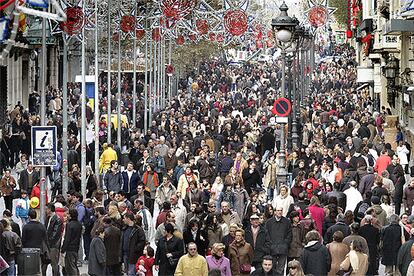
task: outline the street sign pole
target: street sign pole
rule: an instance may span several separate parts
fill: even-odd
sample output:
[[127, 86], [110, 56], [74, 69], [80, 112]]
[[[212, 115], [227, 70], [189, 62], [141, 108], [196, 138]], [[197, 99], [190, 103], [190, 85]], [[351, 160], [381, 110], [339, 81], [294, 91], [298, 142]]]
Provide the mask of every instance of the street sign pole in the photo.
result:
[[[279, 188], [282, 184], [286, 184], [286, 180], [287, 173], [286, 166], [285, 145], [285, 124], [281, 124], [281, 137], [280, 141], [279, 158], [278, 182], [278, 186]], [[281, 53], [282, 66], [281, 87], [281, 97], [285, 98], [285, 84], [286, 74], [285, 70], [286, 62], [286, 50], [282, 48]]]
[[[46, 36], [46, 29], [47, 19], [43, 17], [42, 24], [42, 60], [41, 83], [41, 124], [42, 126], [46, 125], [46, 69], [47, 59]], [[44, 225], [46, 218], [45, 214], [46, 196], [46, 185], [45, 181], [46, 175], [46, 168], [42, 166], [40, 173], [40, 179], [41, 177], [40, 184], [40, 220]]]
[[[98, 181], [98, 187], [99, 185], [100, 178], [99, 175], [99, 119], [100, 115], [99, 104], [99, 74], [98, 53], [99, 55], [98, 48], [98, 41], [99, 27], [96, 23], [95, 30], [95, 78], [94, 111], [95, 131], [94, 156], [95, 173], [97, 181]], [[95, 0], [95, 22], [98, 22], [98, 0]]]

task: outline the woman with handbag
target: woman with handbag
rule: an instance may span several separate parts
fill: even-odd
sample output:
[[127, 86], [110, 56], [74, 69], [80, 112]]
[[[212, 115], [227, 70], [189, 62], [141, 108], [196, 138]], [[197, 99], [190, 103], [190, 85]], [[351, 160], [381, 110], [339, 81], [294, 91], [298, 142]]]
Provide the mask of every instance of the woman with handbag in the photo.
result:
[[178, 262], [179, 258], [184, 254], [184, 246], [182, 240], [174, 236], [174, 226], [168, 222], [165, 226], [166, 233], [164, 237], [160, 238], [157, 244], [157, 249], [155, 257], [155, 270], [157, 270], [159, 276], [169, 276], [174, 275]]
[[351, 251], [347, 255], [344, 261], [341, 263], [339, 273], [338, 271], [337, 275], [365, 275], [368, 269], [368, 256], [362, 252], [363, 248], [362, 242], [359, 240], [354, 240], [351, 244]]
[[243, 229], [236, 229], [235, 240], [230, 244], [229, 253], [229, 259], [230, 259], [232, 275], [237, 276], [250, 275], [251, 270], [251, 266], [253, 259], [253, 249], [251, 245], [245, 241], [245, 233]]

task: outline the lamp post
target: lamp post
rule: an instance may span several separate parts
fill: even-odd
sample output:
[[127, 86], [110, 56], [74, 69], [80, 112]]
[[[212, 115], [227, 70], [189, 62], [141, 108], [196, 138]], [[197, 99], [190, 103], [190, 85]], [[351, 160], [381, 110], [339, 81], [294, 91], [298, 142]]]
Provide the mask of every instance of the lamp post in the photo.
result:
[[[281, 49], [282, 68], [281, 91], [281, 97], [286, 97], [285, 88], [285, 73], [286, 51], [292, 44], [293, 40], [293, 36], [297, 22], [291, 17], [287, 15], [288, 8], [285, 2], [283, 1], [282, 5], [279, 7], [280, 13], [278, 17], [272, 19], [272, 29], [277, 47]], [[281, 132], [281, 137], [279, 153], [279, 159], [278, 182], [279, 186], [287, 181], [286, 159], [285, 154], [285, 125], [286, 124], [282, 123]]]
[[384, 68], [384, 74], [387, 79], [388, 84], [387, 87], [387, 101], [390, 105], [391, 107], [395, 107], [395, 80], [397, 76], [398, 70], [398, 61], [395, 57], [395, 56], [391, 54]]

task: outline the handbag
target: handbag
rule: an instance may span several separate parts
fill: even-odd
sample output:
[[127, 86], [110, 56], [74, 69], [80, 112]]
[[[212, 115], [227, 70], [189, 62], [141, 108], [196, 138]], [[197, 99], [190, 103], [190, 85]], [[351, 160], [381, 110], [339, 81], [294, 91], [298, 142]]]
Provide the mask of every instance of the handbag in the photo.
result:
[[240, 257], [238, 249], [236, 250], [237, 254], [237, 258], [239, 262], [239, 269], [240, 273], [246, 274], [250, 274], [251, 270], [251, 264], [241, 264], [240, 261]]
[[[180, 258], [175, 258], [171, 256], [172, 257], [167, 257], [169, 263], [171, 267], [176, 267], [178, 263], [179, 259]], [[168, 251], [167, 243], [165, 240], [165, 244], [166, 254], [170, 253]]]

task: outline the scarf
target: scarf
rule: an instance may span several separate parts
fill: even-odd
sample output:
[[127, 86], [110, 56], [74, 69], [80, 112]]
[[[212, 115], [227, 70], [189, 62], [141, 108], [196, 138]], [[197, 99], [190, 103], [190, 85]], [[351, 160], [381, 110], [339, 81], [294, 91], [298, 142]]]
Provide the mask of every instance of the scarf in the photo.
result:
[[351, 250], [349, 254], [350, 263], [352, 267], [352, 268], [354, 271], [358, 271], [359, 267], [359, 259], [358, 254], [355, 250]]
[[[152, 174], [153, 176], [154, 186], [157, 187], [159, 186], [158, 180], [158, 176], [156, 172], [153, 172]], [[146, 186], [147, 185], [148, 177], [149, 172], [147, 171], [146, 171], [143, 176], [143, 182]]]

